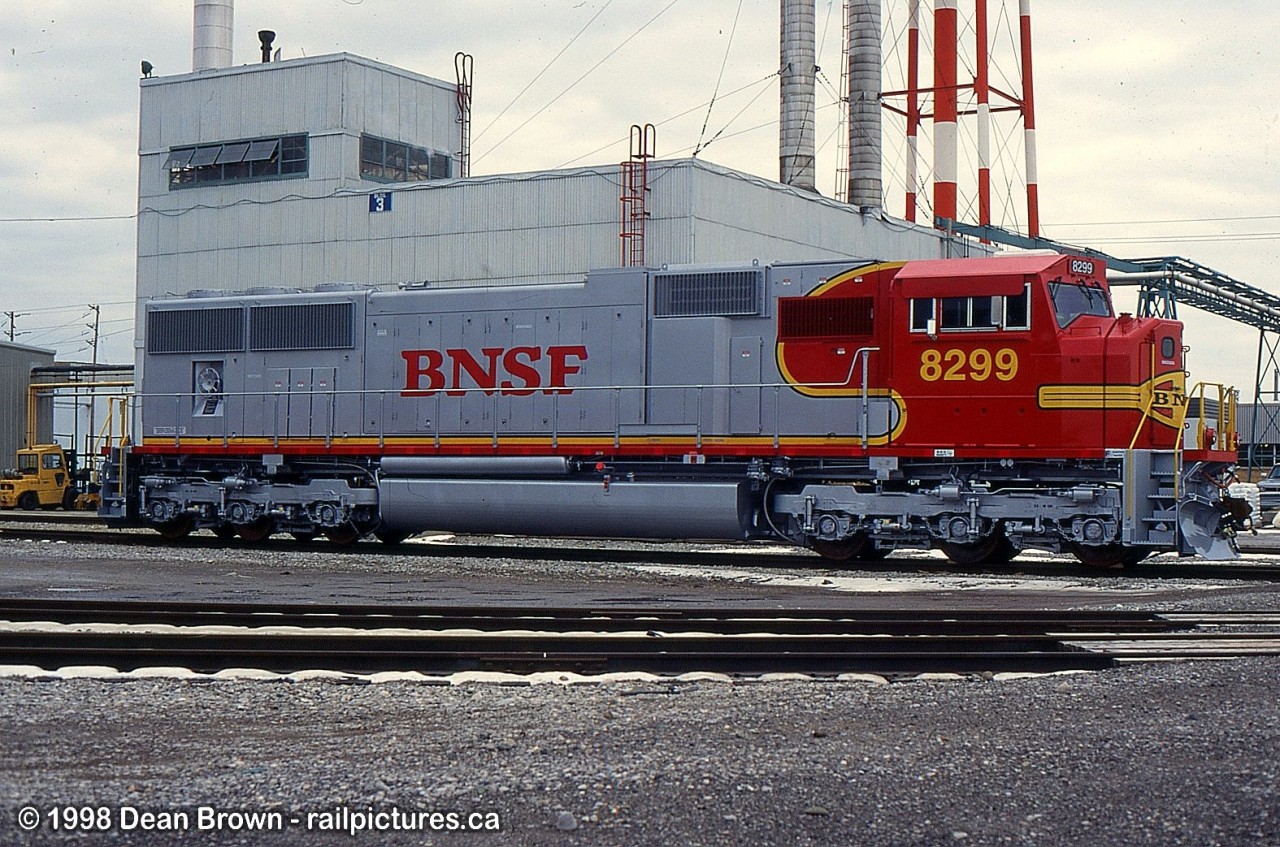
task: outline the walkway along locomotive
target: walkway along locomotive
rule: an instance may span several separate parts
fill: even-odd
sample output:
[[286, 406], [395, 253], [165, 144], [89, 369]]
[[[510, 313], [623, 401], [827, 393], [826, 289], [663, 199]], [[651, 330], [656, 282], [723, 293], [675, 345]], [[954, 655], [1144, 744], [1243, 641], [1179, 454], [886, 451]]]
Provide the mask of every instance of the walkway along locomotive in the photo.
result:
[[1223, 494], [1235, 461], [1234, 393], [1219, 386], [1188, 393], [1180, 322], [1114, 314], [1102, 262], [1078, 257], [1027, 254], [1008, 257], [900, 262], [844, 262], [592, 271], [582, 283], [510, 287], [413, 287], [391, 292], [330, 285], [311, 291], [202, 292], [148, 302], [141, 386], [134, 400], [133, 442], [112, 449], [101, 513], [113, 521], [146, 523], [174, 539], [200, 527], [254, 541], [276, 531], [348, 542], [372, 532], [390, 543], [424, 530], [647, 538], [783, 539], [835, 559], [874, 558], [900, 547], [938, 547], [956, 562], [1003, 561], [1027, 547], [1071, 553], [1090, 565], [1134, 562], [1154, 550], [1231, 558], [1240, 505]]

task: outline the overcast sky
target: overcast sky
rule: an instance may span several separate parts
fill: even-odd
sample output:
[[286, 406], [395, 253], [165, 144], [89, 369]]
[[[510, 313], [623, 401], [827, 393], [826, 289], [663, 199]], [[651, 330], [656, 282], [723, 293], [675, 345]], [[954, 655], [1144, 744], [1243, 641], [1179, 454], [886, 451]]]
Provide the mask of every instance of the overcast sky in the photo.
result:
[[[771, 178], [777, 178], [778, 0], [583, 0], [508, 2], [493, 0], [311, 0], [293, 3], [236, 0], [234, 63], [258, 61], [257, 30], [274, 29], [284, 58], [346, 51], [451, 81], [456, 51], [475, 56], [473, 174], [617, 162], [626, 157], [630, 124], [655, 123], [659, 157], [698, 155], [712, 162]], [[1280, 32], [1280, 5], [1259, 0], [1212, 4], [1188, 0], [1033, 0], [1042, 223], [1045, 235], [1127, 256], [1184, 255], [1261, 288], [1280, 293], [1274, 270], [1280, 263], [1280, 106], [1276, 105], [1275, 39]], [[0, 312], [18, 311], [18, 341], [57, 349], [60, 357], [87, 359], [87, 303], [102, 304], [102, 361], [132, 361], [139, 61], [147, 58], [160, 76], [191, 70], [192, 0], [47, 0], [11, 5], [0, 20]], [[1257, 332], [1183, 308], [1194, 377], [1252, 386]], [[818, 190], [834, 194], [841, 3], [816, 0], [822, 82], [817, 93]], [[901, 130], [885, 123], [887, 211], [902, 216]], [[1015, 177], [997, 176], [997, 214], [1023, 227], [1022, 190]], [[991, 0], [996, 40], [1003, 46], [1016, 22], [1016, 0]], [[892, 30], [906, 0], [884, 0]], [[1007, 61], [993, 73], [1016, 81], [1018, 68]], [[1007, 126], [996, 135], [1010, 141], [1007, 157], [1021, 153]], [[890, 76], [901, 65], [889, 46]], [[1132, 293], [1121, 293], [1120, 306], [1132, 308]]]

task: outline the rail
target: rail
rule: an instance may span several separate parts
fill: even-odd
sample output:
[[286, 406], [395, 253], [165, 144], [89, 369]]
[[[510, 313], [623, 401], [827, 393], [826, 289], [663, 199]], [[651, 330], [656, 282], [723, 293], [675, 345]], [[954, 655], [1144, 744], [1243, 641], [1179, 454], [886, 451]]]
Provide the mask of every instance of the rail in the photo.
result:
[[[233, 428], [232, 421], [257, 413], [263, 426], [246, 437], [270, 439], [273, 448], [292, 438], [324, 439], [326, 448], [340, 441], [377, 437], [379, 449], [386, 446], [387, 439], [407, 436], [430, 437], [436, 449], [447, 436], [487, 436], [495, 449], [502, 438], [549, 431], [553, 449], [566, 437], [611, 434], [614, 447], [620, 447], [628, 426], [648, 426], [651, 431], [693, 436], [695, 448], [702, 448], [706, 438], [727, 433], [771, 436], [773, 448], [781, 446], [784, 390], [848, 389], [850, 399], [858, 400], [857, 423], [847, 435], [859, 438], [864, 449], [870, 445], [872, 390], [869, 384], [869, 356], [880, 347], [864, 347], [854, 350], [845, 379], [828, 382], [775, 382], [641, 385], [450, 387], [405, 391], [401, 389], [303, 390], [201, 393], [193, 392], [134, 393], [123, 399], [139, 437], [172, 437], [174, 447], [220, 439], [225, 448], [248, 427]], [[569, 395], [609, 392], [612, 422], [593, 428], [569, 425], [565, 418], [582, 414], [578, 403], [564, 409]], [[549, 412], [542, 425], [520, 428], [508, 424], [512, 416], [503, 417], [502, 401], [538, 395], [528, 413]], [[492, 399], [485, 410], [491, 419], [486, 429], [473, 425], [442, 432], [443, 414], [480, 413], [479, 405], [466, 406], [470, 399], [482, 395]], [[733, 400], [744, 392], [773, 392], [771, 405], [758, 394], [749, 401], [756, 423], [734, 430]], [[653, 421], [652, 407], [662, 400], [687, 409], [678, 419]], [[390, 411], [417, 413], [426, 425], [401, 425], [389, 431], [387, 415]], [[214, 398], [224, 404], [217, 415], [197, 415], [191, 410]], [[422, 416], [421, 405], [408, 408], [391, 400], [430, 400], [430, 417]], [[172, 419], [158, 422], [155, 408], [172, 402]], [[892, 435], [892, 415], [885, 410], [885, 437]], [[193, 422], [206, 422], [219, 418], [222, 425], [200, 427]], [[767, 426], [762, 411], [772, 405], [772, 420]], [[339, 421], [363, 425], [340, 429]], [[369, 418], [376, 413], [376, 426], [370, 431]], [[860, 365], [860, 384], [853, 382]]]
[[[21, 629], [0, 633], [0, 661], [52, 670], [72, 665], [109, 666], [109, 679], [143, 668], [175, 666], [211, 674], [232, 667], [248, 667], [283, 674], [322, 669], [351, 675], [405, 670], [434, 675], [480, 670], [516, 672], [644, 672], [666, 675], [701, 671], [753, 675], [784, 672], [829, 676], [854, 672], [897, 673], [1098, 670], [1127, 661], [1280, 655], [1280, 629], [1274, 616], [1165, 616], [1142, 612], [944, 613], [863, 611], [788, 610], [783, 616], [740, 609], [538, 608], [343, 607], [117, 603], [62, 601], [6, 602], [5, 617], [26, 622]], [[235, 622], [234, 630], [210, 633], [206, 624]], [[1237, 632], [1221, 633], [1222, 623], [1235, 624]], [[113, 622], [108, 630], [82, 624]]]

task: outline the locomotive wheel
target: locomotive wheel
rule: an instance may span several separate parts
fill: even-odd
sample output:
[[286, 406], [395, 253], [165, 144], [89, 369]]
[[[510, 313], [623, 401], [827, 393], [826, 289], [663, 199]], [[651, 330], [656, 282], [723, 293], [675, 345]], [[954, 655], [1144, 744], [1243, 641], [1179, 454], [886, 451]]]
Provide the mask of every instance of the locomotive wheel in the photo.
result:
[[194, 522], [189, 514], [164, 523], [155, 525], [155, 529], [165, 540], [176, 541], [185, 537], [193, 530]]
[[264, 517], [245, 525], [238, 526], [237, 531], [242, 540], [251, 543], [258, 543], [268, 538], [275, 531], [274, 520], [268, 517]]
[[938, 542], [938, 547], [951, 562], [958, 565], [1003, 564], [1013, 559], [1020, 550], [1001, 532], [995, 532], [990, 535], [973, 542]]
[[339, 526], [326, 528], [324, 533], [330, 542], [339, 546], [348, 546], [358, 541], [362, 534], [352, 523], [348, 522]]
[[871, 539], [863, 534], [856, 534], [848, 538], [837, 541], [818, 539], [811, 539], [811, 548], [824, 558], [832, 561], [843, 562], [859, 560], [868, 561], [877, 561], [883, 559], [887, 552], [878, 550]]
[[35, 492], [28, 491], [23, 493], [17, 500], [17, 504], [18, 508], [29, 511], [37, 510], [40, 505], [38, 497]]
[[1068, 549], [1081, 563], [1088, 567], [1104, 568], [1127, 567], [1135, 565], [1153, 552], [1147, 547], [1129, 547], [1115, 543], [1106, 545], [1094, 546], [1075, 544]]
[[237, 535], [237, 528], [233, 525], [225, 523], [216, 526], [211, 529], [215, 536], [224, 540], [229, 540]]

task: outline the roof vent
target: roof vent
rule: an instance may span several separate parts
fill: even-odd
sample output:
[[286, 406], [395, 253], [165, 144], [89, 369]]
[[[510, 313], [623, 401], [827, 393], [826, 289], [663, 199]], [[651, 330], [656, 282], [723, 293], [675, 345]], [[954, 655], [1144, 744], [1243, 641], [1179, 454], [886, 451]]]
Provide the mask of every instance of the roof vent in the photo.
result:
[[276, 36], [276, 32], [269, 30], [262, 30], [257, 33], [261, 44], [262, 58], [262, 62], [267, 63], [271, 62], [272, 44]]

